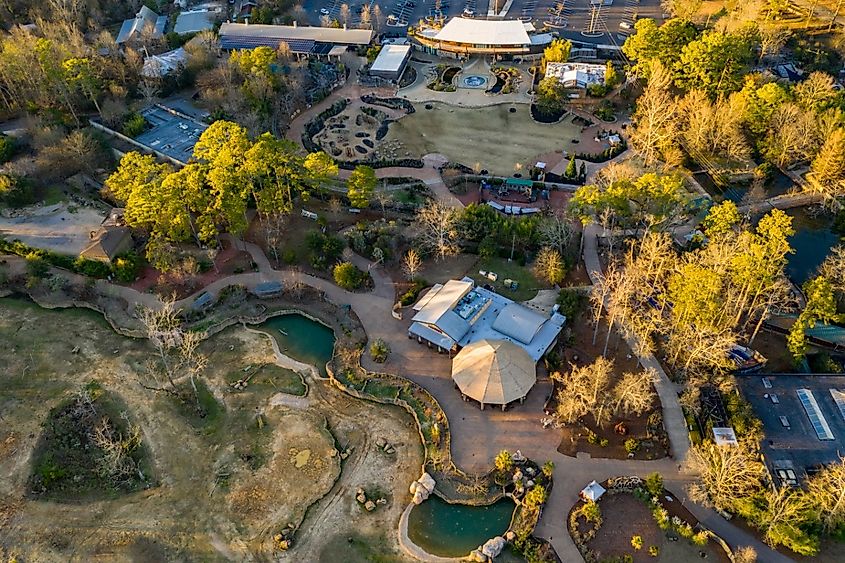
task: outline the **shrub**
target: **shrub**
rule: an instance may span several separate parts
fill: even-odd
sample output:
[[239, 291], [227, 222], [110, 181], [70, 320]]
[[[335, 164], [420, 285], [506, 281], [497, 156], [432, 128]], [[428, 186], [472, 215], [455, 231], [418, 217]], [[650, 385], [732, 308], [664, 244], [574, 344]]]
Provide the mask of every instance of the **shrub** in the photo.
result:
[[133, 138], [141, 134], [146, 126], [146, 122], [143, 116], [133, 111], [132, 113], [128, 114], [124, 120], [122, 128], [122, 133], [128, 137]]
[[609, 440], [605, 438], [601, 438], [599, 441], [599, 445], [603, 448], [608, 446], [609, 444]]
[[363, 282], [365, 277], [363, 272], [350, 262], [343, 262], [336, 265], [333, 270], [333, 277], [336, 284], [342, 288], [351, 291], [360, 288]]
[[111, 267], [109, 264], [95, 260], [91, 260], [80, 257], [73, 262], [73, 270], [86, 276], [98, 278], [104, 278], [110, 275], [112, 271]]
[[599, 505], [595, 502], [590, 501], [585, 504], [582, 509], [582, 512], [585, 518], [589, 522], [596, 523], [600, 523], [602, 518], [601, 511]]
[[136, 280], [141, 264], [141, 259], [135, 252], [130, 252], [115, 258], [112, 268], [115, 276], [118, 281], [129, 283]]
[[543, 465], [541, 469], [542, 472], [545, 477], [550, 479], [552, 477], [555, 465], [553, 461], [546, 461]]
[[647, 476], [645, 480], [645, 486], [648, 491], [652, 497], [658, 497], [662, 495], [663, 491], [663, 482], [662, 477], [659, 473], [655, 472]]
[[282, 261], [286, 264], [291, 264], [295, 263], [297, 258], [295, 249], [287, 249], [282, 253], [281, 257]]
[[632, 454], [639, 450], [640, 446], [640, 441], [635, 438], [630, 438], [625, 441], [624, 446], [627, 453]]
[[9, 137], [5, 135], [0, 135], [0, 163], [6, 163], [13, 157], [17, 147], [17, 145], [14, 138]]
[[523, 500], [525, 508], [529, 510], [534, 510], [545, 504], [547, 497], [547, 490], [541, 485], [535, 485], [527, 492]]
[[586, 295], [577, 289], [569, 288], [562, 288], [556, 301], [559, 306], [559, 312], [566, 317], [570, 321], [577, 317], [584, 309], [587, 301]]
[[652, 545], [651, 547], [650, 545], [648, 551], [650, 556], [654, 557], [658, 557], [659, 555], [659, 550], [658, 546], [656, 546]]
[[389, 345], [384, 340], [379, 338], [370, 344], [370, 354], [373, 360], [378, 363], [384, 363], [391, 351]]
[[631, 543], [632, 547], [636, 550], [638, 550], [642, 549], [643, 545], [643, 540], [642, 536], [638, 535], [634, 535], [631, 539]]
[[495, 468], [501, 472], [505, 472], [510, 471], [513, 467], [513, 460], [512, 456], [509, 451], [505, 450], [501, 450], [497, 455], [495, 459]]
[[707, 544], [709, 537], [709, 533], [705, 530], [703, 530], [694, 534], [690, 539], [695, 545], [701, 547]]
[[49, 267], [46, 261], [40, 256], [33, 252], [28, 254], [25, 256], [27, 271], [28, 275], [36, 279], [43, 279], [48, 274]]

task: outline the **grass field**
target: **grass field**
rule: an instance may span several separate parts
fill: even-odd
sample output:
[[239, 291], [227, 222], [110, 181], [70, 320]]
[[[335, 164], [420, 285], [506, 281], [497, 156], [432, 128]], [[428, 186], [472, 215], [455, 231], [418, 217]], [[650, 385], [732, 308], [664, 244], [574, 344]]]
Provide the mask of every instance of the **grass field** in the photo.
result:
[[[529, 300], [536, 296], [538, 290], [547, 288], [533, 276], [529, 268], [520, 265], [515, 261], [508, 262], [508, 260], [503, 258], [480, 259], [473, 270], [466, 274], [475, 280], [478, 285], [490, 284], [497, 292], [516, 301], [522, 301]], [[518, 290], [514, 291], [504, 286], [504, 279], [511, 279], [519, 284]], [[498, 277], [497, 281], [493, 282], [487, 278], [480, 275], [479, 270], [496, 273]]]
[[[476, 163], [496, 174], [513, 174], [515, 164], [529, 162], [535, 156], [555, 150], [577, 148], [570, 140], [580, 137], [580, 127], [566, 120], [559, 124], [539, 124], [530, 119], [528, 104], [504, 104], [478, 109], [464, 109], [433, 102], [433, 110], [426, 110], [424, 104], [417, 104], [417, 111], [392, 124], [385, 140], [399, 140], [412, 156], [419, 156], [429, 153], [442, 153], [451, 160], [472, 166]], [[509, 112], [511, 108], [517, 109], [514, 113]]]

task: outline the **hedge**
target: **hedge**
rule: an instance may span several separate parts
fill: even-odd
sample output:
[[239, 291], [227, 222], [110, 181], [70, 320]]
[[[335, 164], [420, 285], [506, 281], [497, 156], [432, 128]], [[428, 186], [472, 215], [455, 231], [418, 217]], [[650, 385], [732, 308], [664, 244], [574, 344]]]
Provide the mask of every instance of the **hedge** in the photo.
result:
[[382, 98], [372, 95], [364, 95], [360, 98], [362, 102], [372, 105], [387, 107], [393, 109], [399, 109], [404, 110], [407, 114], [411, 114], [415, 112], [415, 108], [411, 102], [405, 99], [393, 97], [391, 98]]
[[576, 157], [577, 159], [595, 163], [600, 163], [605, 162], [624, 152], [627, 148], [627, 144], [623, 138], [621, 143], [607, 149], [600, 153], [592, 154], [594, 153], [576, 153]]
[[424, 168], [424, 163], [421, 159], [405, 158], [404, 159], [388, 160], [365, 160], [347, 161], [337, 162], [340, 169], [351, 170], [360, 165], [364, 165], [373, 168], [400, 167], [415, 168]]

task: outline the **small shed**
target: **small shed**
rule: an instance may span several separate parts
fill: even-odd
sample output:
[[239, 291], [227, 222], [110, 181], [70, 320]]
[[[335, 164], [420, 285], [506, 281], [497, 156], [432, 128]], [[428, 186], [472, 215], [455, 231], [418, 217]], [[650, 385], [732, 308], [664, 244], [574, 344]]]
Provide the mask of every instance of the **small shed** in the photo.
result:
[[713, 427], [712, 429], [715, 445], [724, 446], [738, 446], [738, 441], [734, 429], [730, 427]]
[[579, 494], [579, 496], [582, 500], [592, 502], [597, 502], [607, 490], [594, 480], [593, 479]]
[[389, 80], [396, 81], [400, 78], [410, 58], [412, 46], [408, 45], [387, 44], [383, 46], [381, 50], [371, 66], [369, 72], [370, 75]]
[[91, 233], [91, 242], [81, 251], [80, 256], [87, 259], [107, 262], [111, 262], [119, 255], [129, 251], [133, 246], [133, 242], [130, 229], [126, 227], [118, 226], [105, 226], [96, 231]]

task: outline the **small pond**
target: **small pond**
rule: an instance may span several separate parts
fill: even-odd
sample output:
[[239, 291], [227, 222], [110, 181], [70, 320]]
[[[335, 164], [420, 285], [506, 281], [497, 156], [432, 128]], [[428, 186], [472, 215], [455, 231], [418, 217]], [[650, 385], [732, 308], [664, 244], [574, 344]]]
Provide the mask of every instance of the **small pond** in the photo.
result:
[[[712, 177], [707, 172], [701, 171], [693, 174], [693, 176], [709, 194], [715, 198], [729, 200], [739, 205], [751, 189], [751, 183], [737, 183], [722, 187], [716, 184]], [[764, 184], [765, 197], [769, 198], [787, 193], [789, 189], [793, 186], [793, 181], [779, 170], [774, 168], [771, 175]]]
[[807, 212], [806, 208], [798, 208], [785, 211], [793, 218], [793, 227], [796, 233], [789, 241], [796, 252], [788, 256], [786, 270], [788, 277], [799, 286], [816, 274], [818, 268], [829, 254], [832, 247], [839, 243], [841, 237], [832, 230], [833, 216], [829, 214], [823, 214], [814, 217]]
[[332, 358], [335, 340], [334, 332], [324, 325], [300, 314], [288, 314], [283, 316], [272, 317], [257, 327], [272, 336], [277, 342], [282, 353], [296, 360], [317, 367], [323, 377], [327, 375], [325, 365]]
[[474, 506], [446, 503], [434, 494], [428, 499], [411, 510], [408, 522], [408, 535], [415, 544], [430, 554], [443, 557], [463, 557], [492, 537], [504, 534], [510, 523], [515, 507], [514, 502], [506, 498], [488, 506]]

